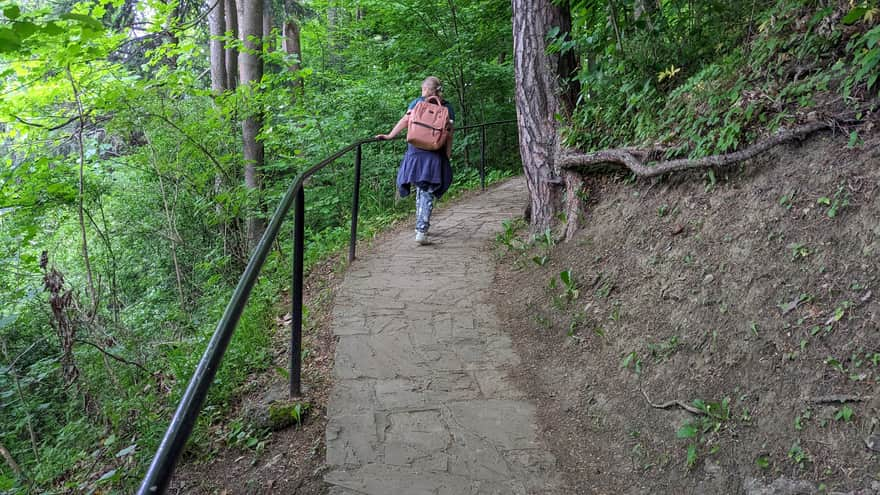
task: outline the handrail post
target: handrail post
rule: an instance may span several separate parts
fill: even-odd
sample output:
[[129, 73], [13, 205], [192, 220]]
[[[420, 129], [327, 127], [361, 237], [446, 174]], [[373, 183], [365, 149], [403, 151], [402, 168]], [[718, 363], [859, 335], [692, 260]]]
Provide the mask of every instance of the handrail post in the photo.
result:
[[359, 208], [359, 190], [361, 178], [362, 144], [357, 145], [355, 157], [355, 173], [352, 206], [352, 212], [350, 238], [349, 253], [348, 260], [350, 264], [355, 258], [357, 237], [357, 227]]
[[301, 348], [303, 304], [303, 269], [304, 247], [304, 185], [301, 185], [296, 194], [295, 205], [293, 261], [292, 278], [292, 312], [290, 358], [289, 368], [290, 382], [290, 398], [301, 396]]
[[481, 125], [480, 158], [480, 172], [481, 186], [482, 190], [485, 190], [485, 146], [486, 136], [485, 125]]

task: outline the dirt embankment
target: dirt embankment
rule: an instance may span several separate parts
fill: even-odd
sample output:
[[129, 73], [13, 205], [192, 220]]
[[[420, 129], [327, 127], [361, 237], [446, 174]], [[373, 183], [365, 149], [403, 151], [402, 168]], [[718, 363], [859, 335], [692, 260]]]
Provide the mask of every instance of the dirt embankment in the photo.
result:
[[879, 492], [880, 461], [880, 406], [880, 135], [874, 130], [857, 149], [847, 148], [848, 136], [824, 131], [801, 143], [782, 146], [711, 179], [705, 170], [634, 183], [619, 175], [589, 178], [584, 228], [573, 241], [552, 248], [538, 244], [520, 250], [515, 239], [497, 243], [501, 261], [494, 295], [524, 363], [515, 373], [538, 406], [544, 431], [576, 493], [770, 493]]

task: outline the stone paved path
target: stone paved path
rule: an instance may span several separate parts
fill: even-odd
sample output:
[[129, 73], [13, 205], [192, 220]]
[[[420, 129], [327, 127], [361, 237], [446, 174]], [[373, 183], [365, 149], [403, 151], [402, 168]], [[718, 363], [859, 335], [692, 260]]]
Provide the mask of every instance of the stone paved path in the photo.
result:
[[333, 329], [338, 338], [334, 371], [335, 383], [328, 408], [329, 420], [326, 435], [328, 473], [325, 477], [333, 495], [385, 495], [554, 494], [563, 492], [554, 457], [537, 437], [535, 405], [524, 400], [505, 372], [520, 363], [505, 332], [500, 329], [494, 308], [485, 301], [493, 276], [491, 241], [502, 228], [502, 221], [518, 214], [527, 197], [523, 179], [515, 179], [480, 195], [435, 209], [430, 234], [433, 245], [417, 246], [411, 229], [397, 235], [351, 266], [335, 302]]

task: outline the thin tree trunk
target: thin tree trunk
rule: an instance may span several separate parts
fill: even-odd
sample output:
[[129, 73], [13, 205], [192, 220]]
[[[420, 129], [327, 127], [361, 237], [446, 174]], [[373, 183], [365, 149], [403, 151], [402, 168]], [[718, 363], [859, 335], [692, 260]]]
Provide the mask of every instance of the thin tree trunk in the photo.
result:
[[88, 248], [88, 244], [84, 213], [84, 166], [85, 165], [83, 135], [85, 122], [84, 121], [84, 113], [78, 89], [68, 65], [66, 71], [73, 93], [77, 107], [78, 117], [77, 141], [79, 154], [79, 173], [78, 196], [78, 213], [81, 236], [81, 249], [85, 266], [90, 297], [91, 307], [89, 313], [90, 318], [97, 312], [98, 298], [93, 278]]
[[[214, 0], [216, 4], [209, 17], [209, 24], [211, 35], [210, 58], [212, 91], [216, 97], [229, 89], [229, 82], [230, 78], [227, 72], [227, 51], [222, 40], [218, 37], [225, 35], [227, 23], [226, 0]], [[220, 221], [218, 226], [219, 232], [224, 241], [224, 253], [226, 253], [226, 233], [227, 225], [222, 206], [218, 201], [215, 205], [215, 213]], [[215, 174], [214, 185], [214, 195], [218, 196], [223, 188], [223, 176], [219, 171]]]
[[271, 38], [274, 21], [271, 2], [264, 2], [263, 6], [262, 21], [262, 28], [263, 48], [264, 52], [268, 53], [274, 51], [274, 40]]
[[[293, 73], [297, 73], [301, 70], [302, 56], [300, 27], [297, 21], [293, 18], [289, 18], [284, 24], [284, 45], [286, 53], [296, 57], [296, 61], [289, 65], [288, 70]], [[294, 90], [302, 87], [302, 78], [296, 77], [292, 83]], [[296, 97], [296, 91], [294, 91], [294, 100]]]
[[615, 34], [616, 40], [616, 47], [619, 52], [623, 53], [622, 41], [622, 37], [619, 25], [618, 15], [616, 6], [614, 0], [608, 0], [609, 10], [609, 19], [612, 25]]
[[[238, 52], [233, 46], [227, 46], [225, 55], [227, 82], [226, 89], [231, 90], [236, 89], [239, 75], [238, 62]], [[226, 32], [234, 39], [239, 39], [238, 8], [236, 0], [225, 0], [225, 6]]]
[[210, 61], [212, 90], [215, 95], [219, 95], [228, 88], [228, 82], [226, 62], [226, 54], [222, 38], [226, 31], [226, 21], [225, 0], [208, 0], [211, 8], [208, 19], [211, 37], [210, 44]]
[[[262, 142], [257, 139], [263, 120], [262, 110], [255, 110], [242, 121], [242, 128], [245, 186], [255, 196], [257, 206], [248, 213], [247, 228], [248, 247], [251, 251], [256, 245], [262, 235], [265, 223], [261, 216], [259, 194], [261, 187], [261, 179], [259, 171], [264, 162], [264, 150]], [[260, 42], [263, 31], [263, 0], [244, 0], [242, 14], [240, 19], [241, 37], [247, 50], [240, 53], [240, 81], [242, 86], [249, 85], [249, 91], [257, 91], [257, 86], [263, 75], [263, 64], [260, 56], [262, 43]]]

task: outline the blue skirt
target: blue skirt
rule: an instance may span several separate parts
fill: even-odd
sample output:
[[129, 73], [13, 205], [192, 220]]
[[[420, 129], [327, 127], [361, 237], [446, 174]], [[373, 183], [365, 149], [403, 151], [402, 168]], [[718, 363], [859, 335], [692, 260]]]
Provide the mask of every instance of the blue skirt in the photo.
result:
[[410, 194], [413, 185], [417, 186], [424, 190], [431, 191], [437, 199], [444, 194], [450, 186], [452, 181], [452, 171], [450, 162], [445, 153], [444, 149], [433, 151], [423, 150], [408, 143], [406, 152], [401, 162], [397, 176], [397, 185], [400, 197], [404, 197]]

